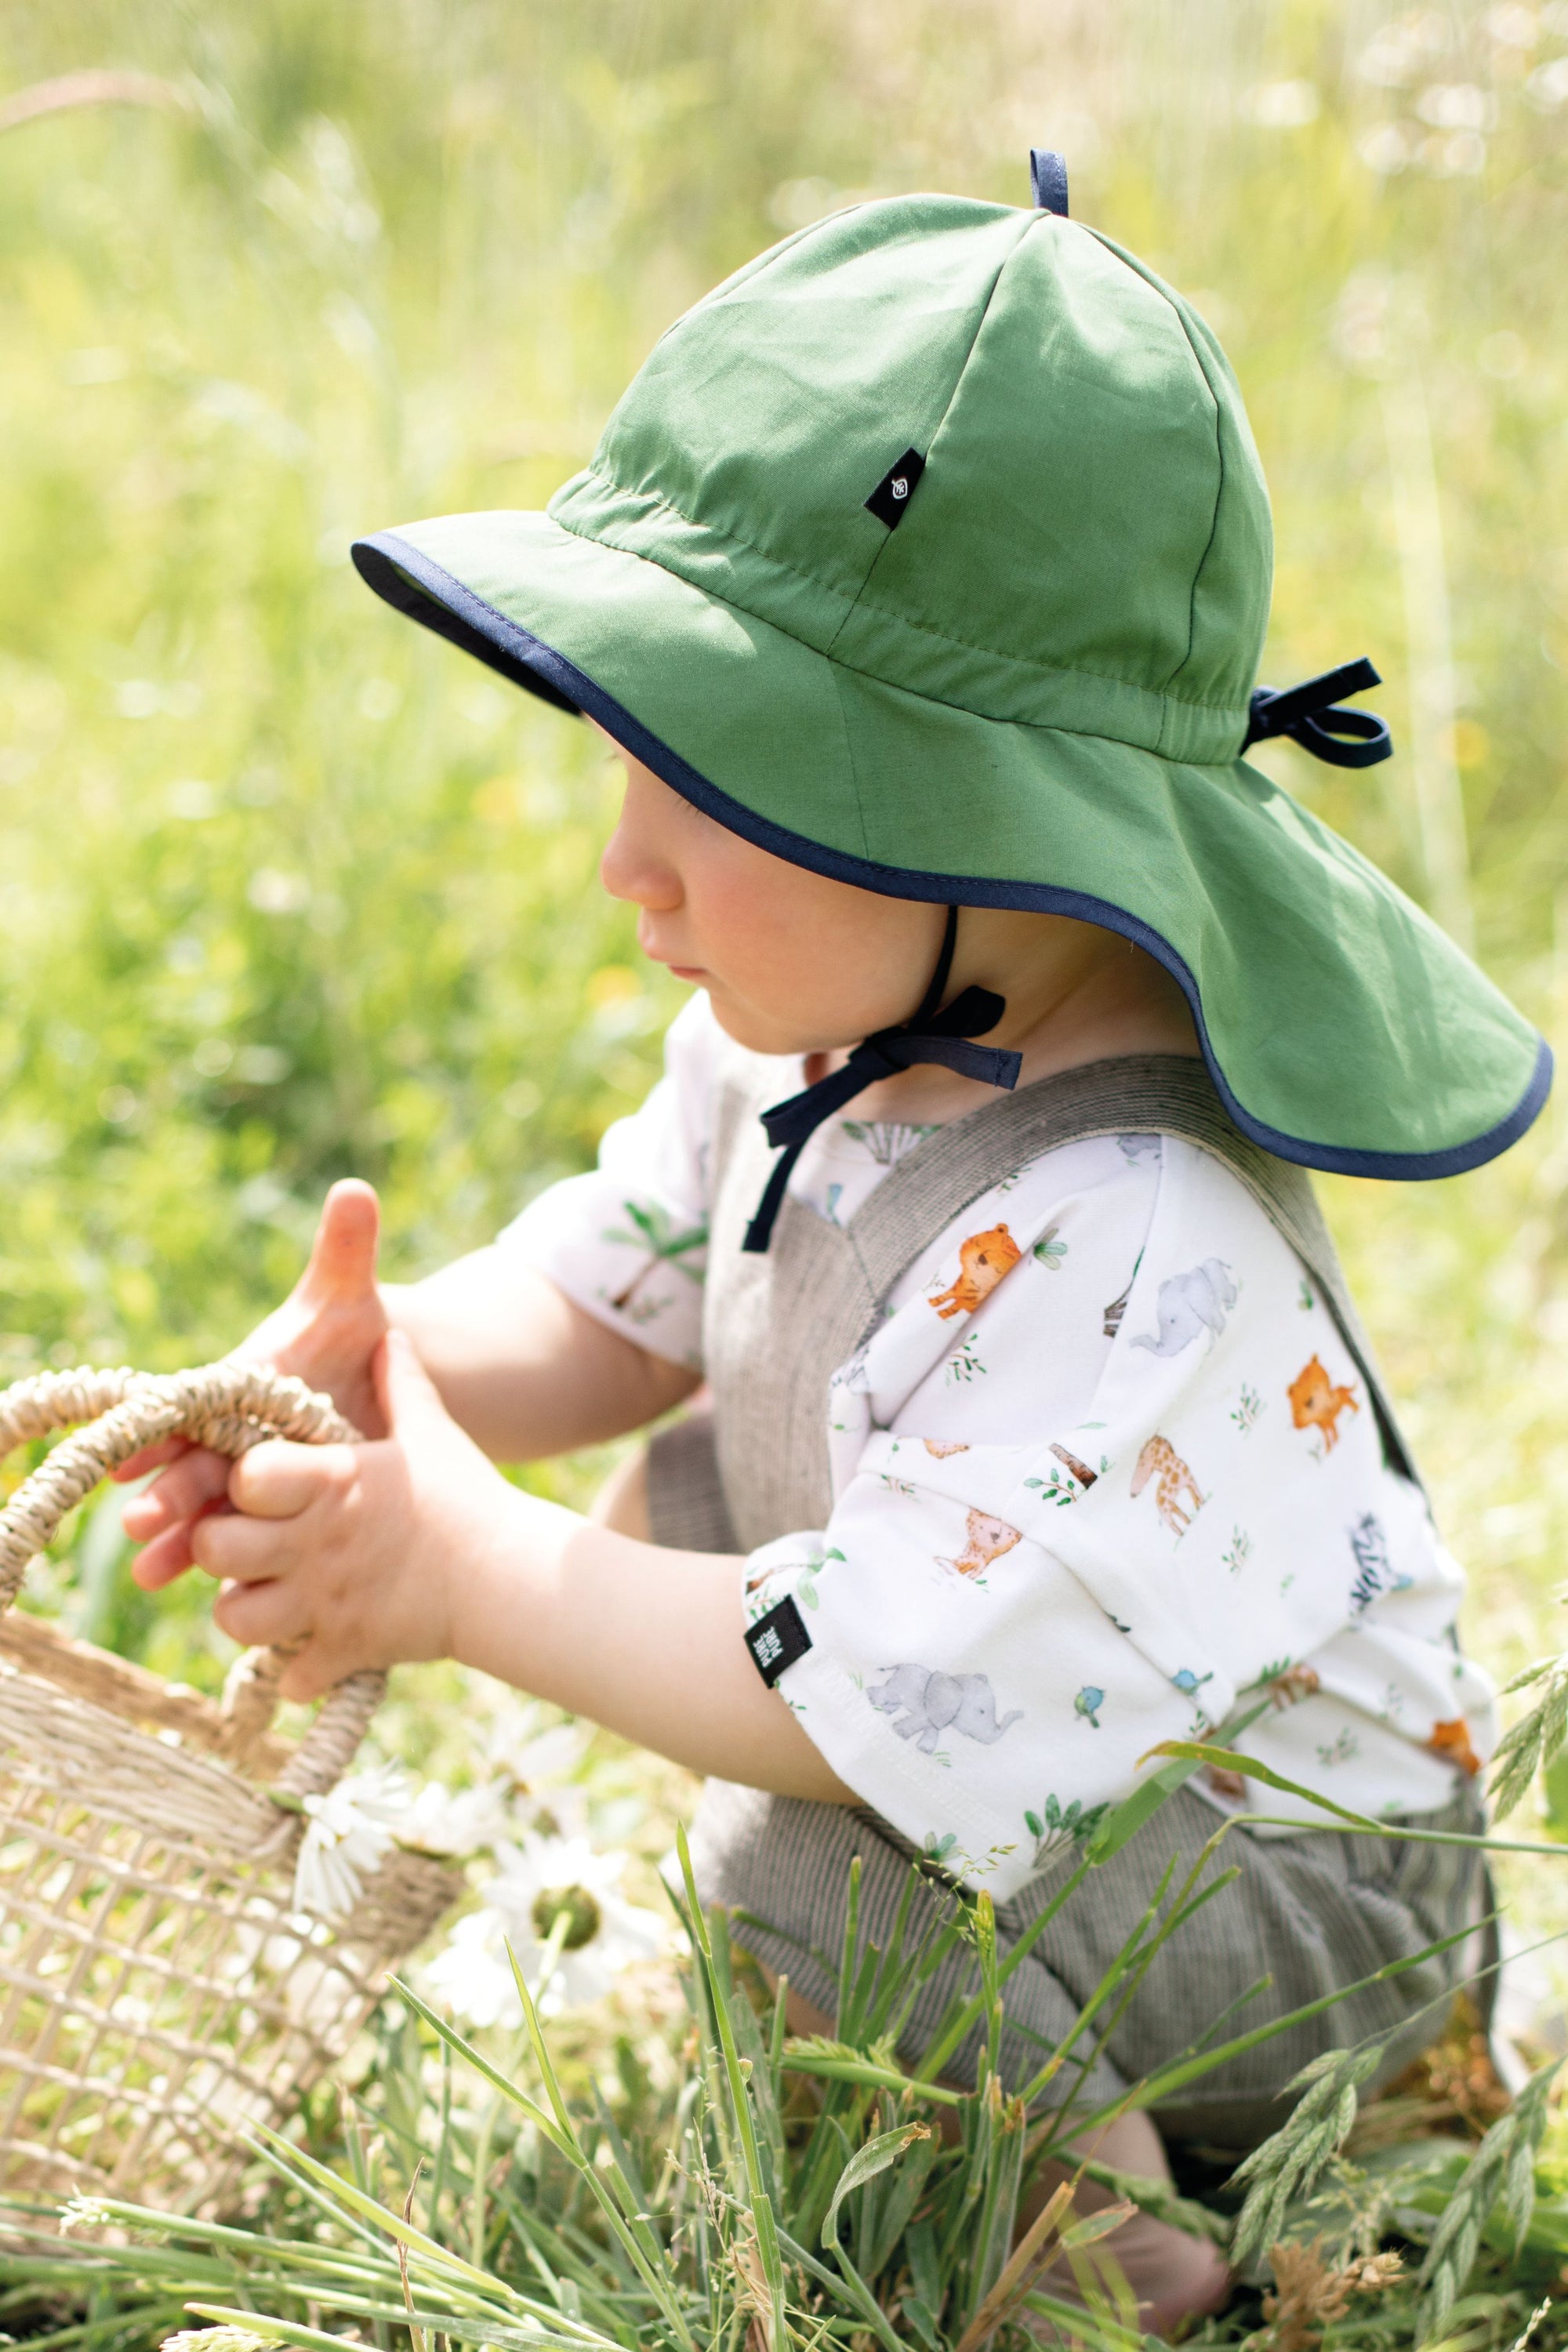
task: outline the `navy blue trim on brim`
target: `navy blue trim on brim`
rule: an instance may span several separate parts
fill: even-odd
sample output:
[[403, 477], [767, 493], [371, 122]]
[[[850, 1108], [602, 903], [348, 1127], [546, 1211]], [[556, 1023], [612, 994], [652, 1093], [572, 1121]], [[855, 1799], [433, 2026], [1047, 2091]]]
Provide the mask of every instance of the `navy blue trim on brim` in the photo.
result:
[[1089, 894], [1046, 884], [912, 872], [827, 848], [759, 815], [711, 783], [571, 662], [485, 602], [418, 550], [388, 530], [353, 543], [352, 557], [363, 580], [390, 604], [517, 684], [563, 709], [593, 718], [626, 751], [693, 804], [742, 837], [794, 865], [881, 895], [943, 905], [953, 903], [1049, 912], [1096, 924], [1142, 947], [1178, 982], [1189, 1005], [1209, 1075], [1228, 1114], [1244, 1135], [1278, 1158], [1324, 1171], [1390, 1181], [1433, 1181], [1469, 1171], [1500, 1155], [1527, 1132], [1545, 1104], [1553, 1078], [1553, 1056], [1543, 1037], [1525, 1095], [1504, 1119], [1467, 1143], [1427, 1153], [1383, 1152], [1303, 1142], [1258, 1119], [1236, 1098], [1211, 1045], [1196, 980], [1184, 960], [1161, 934], [1129, 911]]

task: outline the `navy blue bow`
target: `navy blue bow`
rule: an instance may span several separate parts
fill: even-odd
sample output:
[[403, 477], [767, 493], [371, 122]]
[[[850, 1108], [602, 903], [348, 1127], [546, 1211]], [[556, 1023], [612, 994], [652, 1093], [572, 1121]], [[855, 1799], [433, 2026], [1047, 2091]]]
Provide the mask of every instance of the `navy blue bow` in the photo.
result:
[[790, 1175], [806, 1141], [816, 1128], [870, 1084], [918, 1063], [940, 1063], [962, 1075], [1008, 1090], [1017, 1086], [1022, 1056], [1015, 1051], [980, 1046], [968, 1041], [996, 1026], [1005, 1013], [1005, 999], [974, 984], [964, 989], [950, 1006], [938, 1013], [951, 964], [956, 936], [957, 908], [950, 908], [942, 955], [926, 996], [908, 1024], [874, 1033], [853, 1050], [844, 1066], [761, 1114], [770, 1145], [782, 1150], [742, 1244], [751, 1254], [766, 1253]]
[[1371, 662], [1363, 656], [1287, 690], [1260, 687], [1252, 694], [1248, 729], [1242, 747], [1243, 752], [1254, 742], [1287, 734], [1323, 762], [1344, 768], [1363, 768], [1390, 758], [1394, 747], [1388, 723], [1375, 714], [1342, 706], [1337, 698], [1378, 686], [1382, 678]]

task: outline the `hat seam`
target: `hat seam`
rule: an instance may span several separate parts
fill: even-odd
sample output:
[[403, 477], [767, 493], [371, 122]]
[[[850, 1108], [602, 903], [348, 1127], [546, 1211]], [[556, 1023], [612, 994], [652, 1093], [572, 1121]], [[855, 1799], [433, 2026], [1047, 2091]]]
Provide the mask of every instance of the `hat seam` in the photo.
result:
[[870, 832], [861, 787], [860, 775], [855, 754], [853, 735], [844, 706], [841, 675], [843, 666], [834, 660], [830, 655], [825, 654], [819, 656], [827, 663], [834, 696], [834, 706], [844, 740], [845, 756], [861, 835], [862, 848], [867, 860], [871, 862], [873, 856]]
[[[588, 478], [624, 497], [647, 499], [692, 530], [710, 535], [715, 541], [743, 551], [805, 585], [847, 605], [845, 620], [862, 611], [939, 645], [978, 656], [1041, 680], [1085, 680], [1155, 704], [1160, 740], [1163, 740], [1167, 703], [1202, 717], [1233, 719], [1238, 730], [1244, 729], [1247, 714], [1245, 705], [1203, 701], [1176, 695], [1082, 667], [1067, 667], [1037, 662], [935, 629], [877, 604], [847, 597], [845, 592], [774, 556], [742, 536], [692, 518], [659, 491], [634, 490], [589, 466], [574, 480]], [[689, 579], [669, 562], [646, 553], [602, 526], [591, 531], [578, 527], [552, 506], [548, 516], [559, 527], [589, 544], [603, 544], [668, 572], [682, 583], [760, 622], [824, 658], [844, 661], [845, 667], [910, 693], [921, 691], [889, 679], [809, 642], [766, 614]], [[1058, 722], [1022, 719], [993, 722], [1048, 726]], [[994, 714], [969, 710], [971, 716], [991, 719]], [[1089, 733], [1101, 730], [1065, 728], [1062, 731]], [[967, 710], [966, 705], [952, 702], [944, 706]], [[837, 644], [842, 624], [828, 643]], [[926, 695], [921, 698], [942, 701], [942, 698]], [[1133, 747], [1158, 751], [1155, 744]]]
[[1218, 479], [1209, 532], [1202, 553], [1194, 572], [1189, 592], [1187, 641], [1183, 659], [1171, 673], [1172, 681], [1193, 658], [1196, 623], [1195, 611], [1198, 588], [1217, 536], [1226, 485], [1226, 473], [1220, 407], [1179, 308], [1172, 305], [1210, 399]]
[[[975, 321], [971, 340], [952, 378], [951, 389], [923, 457], [929, 465], [962, 390], [971, 360], [1004, 275], [1022, 247], [1036, 222], [1026, 215], [1012, 247], [996, 268]], [[894, 543], [890, 529], [868, 568], [856, 594], [823, 652], [833, 659], [833, 649], [859, 610], [863, 609], [886, 618], [901, 619], [880, 605], [868, 593], [878, 571]], [[946, 640], [962, 646], [963, 640]], [[985, 650], [978, 647], [965, 647], [971, 651]], [[940, 638], [942, 633], [929, 632]]]
[[[1225, 455], [1224, 412], [1203, 351], [1194, 334], [1183, 299], [1134, 255], [1096, 228], [1089, 232], [1165, 301], [1176, 319], [1211, 402], [1219, 478], [1208, 538], [1194, 573], [1189, 597], [1189, 622], [1186, 649], [1182, 661], [1170, 672], [1163, 695], [1192, 659], [1195, 632], [1195, 610], [1197, 592], [1218, 533], [1221, 511], [1228, 478]], [[1184, 698], [1170, 693], [1168, 699], [1182, 703]]]

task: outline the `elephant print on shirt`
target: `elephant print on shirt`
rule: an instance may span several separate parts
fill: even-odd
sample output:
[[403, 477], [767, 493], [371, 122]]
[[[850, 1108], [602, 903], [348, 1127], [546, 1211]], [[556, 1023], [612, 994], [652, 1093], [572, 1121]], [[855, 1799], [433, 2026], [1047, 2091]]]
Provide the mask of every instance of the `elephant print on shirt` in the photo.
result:
[[1138, 1457], [1130, 1491], [1134, 1499], [1141, 1495], [1152, 1477], [1156, 1478], [1155, 1505], [1163, 1524], [1178, 1538], [1184, 1533], [1205, 1500], [1192, 1471], [1164, 1436], [1155, 1433], [1146, 1442]]
[[1320, 1359], [1315, 1354], [1287, 1391], [1296, 1430], [1315, 1426], [1322, 1429], [1325, 1453], [1336, 1444], [1338, 1416], [1347, 1409], [1355, 1413], [1361, 1410], [1352, 1385], [1336, 1386]]
[[871, 1705], [885, 1715], [903, 1717], [891, 1727], [899, 1738], [913, 1741], [921, 1753], [934, 1753], [942, 1732], [951, 1726], [964, 1737], [985, 1745], [994, 1744], [1023, 1714], [1018, 1708], [997, 1719], [994, 1694], [985, 1674], [951, 1675], [913, 1663], [904, 1663], [887, 1669], [888, 1681], [866, 1694]]
[[997, 1559], [1010, 1551], [1021, 1539], [1020, 1530], [973, 1507], [968, 1511], [965, 1547], [956, 1559], [939, 1560], [939, 1565], [953, 1568], [962, 1575], [979, 1575]]
[[959, 1246], [960, 1273], [952, 1285], [929, 1301], [941, 1318], [949, 1319], [973, 1312], [1022, 1258], [1023, 1252], [1005, 1222], [989, 1230], [965, 1238]]
[[1199, 1265], [1162, 1281], [1156, 1298], [1157, 1333], [1134, 1335], [1131, 1344], [1165, 1359], [1177, 1355], [1206, 1330], [1216, 1339], [1226, 1328], [1226, 1310], [1235, 1304], [1239, 1292], [1228, 1265], [1212, 1257]]

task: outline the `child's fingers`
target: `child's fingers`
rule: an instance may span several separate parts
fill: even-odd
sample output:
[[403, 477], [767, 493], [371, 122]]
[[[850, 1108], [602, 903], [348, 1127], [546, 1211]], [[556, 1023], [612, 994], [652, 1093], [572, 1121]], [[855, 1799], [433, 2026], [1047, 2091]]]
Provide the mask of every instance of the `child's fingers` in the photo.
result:
[[121, 1515], [125, 1534], [133, 1542], [147, 1543], [170, 1529], [191, 1519], [227, 1495], [231, 1462], [206, 1448], [188, 1448], [142, 1493], [128, 1498]]
[[232, 1512], [202, 1518], [191, 1530], [190, 1546], [194, 1562], [216, 1578], [250, 1584], [289, 1576], [308, 1556], [309, 1549], [296, 1518], [272, 1519]]
[[134, 1582], [144, 1591], [157, 1591], [171, 1583], [195, 1565], [190, 1543], [195, 1522], [187, 1519], [152, 1541], [132, 1560], [131, 1571]]
[[214, 1605], [214, 1618], [220, 1630], [247, 1647], [296, 1643], [310, 1631], [307, 1601], [289, 1580], [264, 1580], [258, 1581], [227, 1581]]
[[277, 1520], [295, 1518], [331, 1487], [342, 1483], [350, 1467], [347, 1446], [310, 1446], [281, 1440], [268, 1440], [231, 1465], [226, 1484], [228, 1497], [237, 1509], [256, 1519]]
[[191, 1449], [192, 1440], [175, 1433], [133, 1455], [110, 1473], [114, 1483], [129, 1483], [146, 1475], [153, 1470], [175, 1460]]
[[374, 1293], [379, 1231], [379, 1203], [374, 1188], [358, 1178], [335, 1182], [328, 1192], [308, 1265], [296, 1295], [303, 1301], [316, 1303], [353, 1301]]
[[356, 1663], [336, 1660], [319, 1640], [312, 1640], [291, 1659], [279, 1680], [279, 1692], [283, 1700], [304, 1705], [321, 1697], [356, 1668]]

